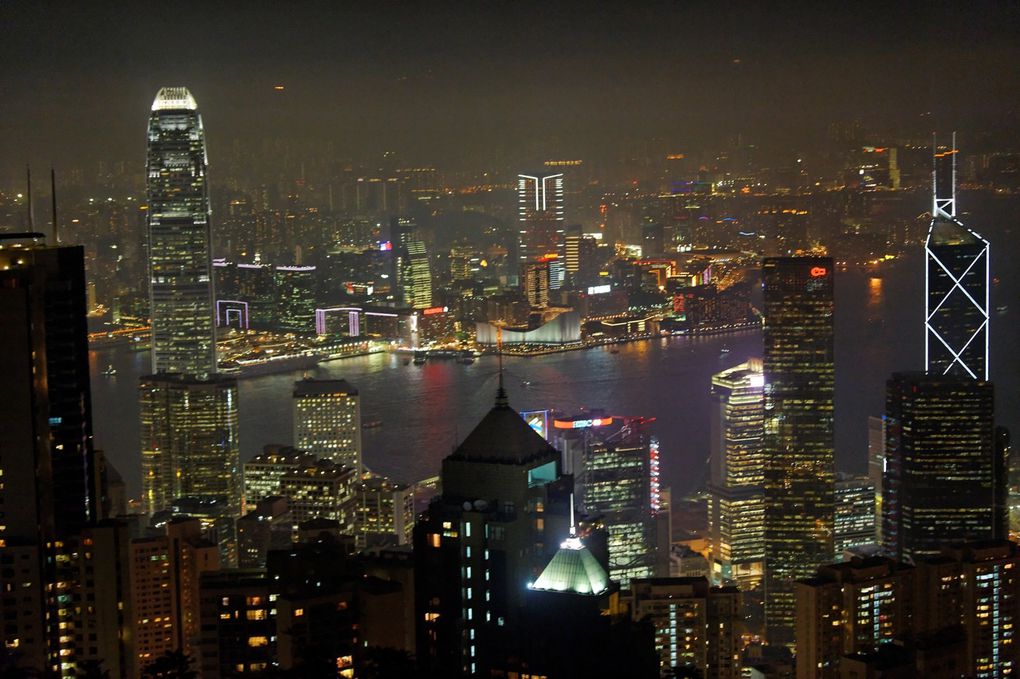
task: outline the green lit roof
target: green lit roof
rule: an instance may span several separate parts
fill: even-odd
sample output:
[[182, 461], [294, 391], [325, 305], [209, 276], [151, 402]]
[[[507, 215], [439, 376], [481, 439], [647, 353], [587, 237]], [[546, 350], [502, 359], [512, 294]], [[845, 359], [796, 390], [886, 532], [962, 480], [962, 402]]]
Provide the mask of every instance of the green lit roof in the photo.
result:
[[588, 549], [584, 547], [579, 538], [572, 536], [562, 543], [560, 548], [535, 582], [530, 587], [534, 590], [561, 592], [571, 592], [580, 594], [597, 595], [606, 591], [610, 583], [608, 575]]

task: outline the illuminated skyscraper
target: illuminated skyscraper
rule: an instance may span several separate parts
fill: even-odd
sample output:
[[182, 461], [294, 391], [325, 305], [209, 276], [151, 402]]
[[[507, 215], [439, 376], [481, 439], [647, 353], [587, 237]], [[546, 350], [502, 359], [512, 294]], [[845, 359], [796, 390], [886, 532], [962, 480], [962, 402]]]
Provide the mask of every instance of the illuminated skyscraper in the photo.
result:
[[876, 513], [875, 506], [876, 500], [875, 487], [868, 477], [858, 477], [838, 474], [835, 488], [835, 522], [834, 535], [835, 549], [834, 560], [839, 561], [845, 558], [847, 552], [858, 548], [876, 545]]
[[537, 173], [533, 175], [525, 174], [518, 174], [519, 241], [520, 247], [519, 256], [522, 261], [532, 260], [547, 254], [559, 253], [559, 249], [563, 242], [564, 230], [564, 196], [563, 173]]
[[1005, 539], [1007, 534], [1006, 516], [997, 507], [1000, 494], [1004, 494], [1007, 473], [1004, 450], [997, 444], [994, 423], [993, 387], [991, 383], [965, 377], [941, 377], [916, 373], [898, 373], [887, 383], [886, 442], [886, 465], [883, 501], [883, 545], [891, 557], [914, 562], [923, 557], [937, 555], [946, 543], [967, 540]]
[[522, 280], [522, 285], [524, 296], [532, 308], [546, 308], [549, 304], [550, 274], [549, 260], [530, 262], [523, 265]]
[[315, 310], [317, 306], [315, 291], [315, 266], [276, 266], [273, 275], [277, 291], [277, 306], [276, 329], [282, 332], [310, 335], [316, 331]]
[[232, 378], [214, 375], [203, 378], [171, 374], [144, 376], [140, 382], [140, 396], [143, 486], [142, 509], [149, 514], [168, 508], [174, 499], [186, 496], [225, 496], [235, 515], [240, 515], [242, 490], [238, 435], [237, 382]]
[[955, 160], [957, 151], [953, 135], [953, 148], [940, 150], [935, 146], [933, 178], [934, 195], [931, 224], [925, 244], [926, 264], [926, 371], [934, 375], [955, 375], [988, 380], [989, 312], [989, 280], [990, 264], [989, 243], [980, 235], [962, 224], [956, 217], [955, 188]]
[[358, 391], [344, 380], [327, 380], [305, 379], [295, 383], [293, 392], [294, 404], [294, 444], [297, 449], [344, 464], [360, 473], [362, 464], [360, 397]]
[[718, 373], [713, 377], [711, 390], [714, 403], [712, 423], [709, 494], [709, 534], [711, 542], [711, 570], [713, 582], [735, 582], [743, 588], [754, 588], [762, 581], [764, 561], [764, 457], [762, 447], [764, 420], [763, 374], [761, 361], [753, 360]]
[[765, 322], [763, 332], [764, 395], [766, 631], [770, 644], [792, 644], [794, 616], [793, 580], [812, 576], [816, 568], [832, 559], [834, 523], [834, 433], [833, 416], [834, 386], [833, 271], [832, 260], [824, 257], [765, 258], [763, 271]]
[[406, 241], [403, 247], [404, 255], [401, 267], [401, 286], [404, 296], [404, 303], [414, 309], [423, 309], [432, 307], [432, 290], [431, 269], [428, 255], [425, 245], [422, 241], [412, 239]]
[[235, 515], [242, 513], [236, 380], [216, 374], [211, 243], [204, 130], [194, 97], [185, 87], [166, 87], [157, 92], [149, 122], [147, 170], [149, 282], [152, 326], [152, 374], [140, 380], [140, 406], [143, 485], [142, 507], [149, 514], [168, 508], [172, 500], [186, 496], [225, 496]]
[[148, 131], [147, 180], [148, 265], [152, 330], [152, 372], [202, 375], [216, 371], [211, 255], [210, 215], [207, 180], [207, 158], [203, 125], [194, 97], [185, 87], [165, 87], [159, 91], [152, 105]]

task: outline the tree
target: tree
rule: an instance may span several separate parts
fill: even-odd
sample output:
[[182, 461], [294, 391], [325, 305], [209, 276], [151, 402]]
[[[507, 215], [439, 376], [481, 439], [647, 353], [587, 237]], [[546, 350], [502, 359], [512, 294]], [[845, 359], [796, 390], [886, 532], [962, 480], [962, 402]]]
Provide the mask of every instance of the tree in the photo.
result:
[[103, 660], [86, 660], [76, 669], [76, 676], [80, 679], [111, 679], [110, 670], [103, 668]]
[[190, 656], [179, 650], [166, 652], [144, 668], [141, 676], [145, 679], [197, 679], [198, 673], [191, 668], [192, 660]]

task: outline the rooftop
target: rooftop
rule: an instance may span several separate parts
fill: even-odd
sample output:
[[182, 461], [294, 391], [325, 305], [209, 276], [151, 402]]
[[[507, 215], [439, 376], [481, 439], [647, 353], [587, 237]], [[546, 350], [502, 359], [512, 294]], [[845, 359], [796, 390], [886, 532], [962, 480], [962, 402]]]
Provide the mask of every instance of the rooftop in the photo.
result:
[[190, 91], [185, 87], [164, 87], [159, 90], [152, 104], [152, 111], [171, 110], [197, 110], [197, 103]]
[[534, 590], [560, 592], [569, 592], [587, 595], [598, 595], [603, 593], [609, 588], [610, 582], [606, 572], [578, 537], [572, 536], [562, 543], [560, 548], [538, 578], [530, 587]]

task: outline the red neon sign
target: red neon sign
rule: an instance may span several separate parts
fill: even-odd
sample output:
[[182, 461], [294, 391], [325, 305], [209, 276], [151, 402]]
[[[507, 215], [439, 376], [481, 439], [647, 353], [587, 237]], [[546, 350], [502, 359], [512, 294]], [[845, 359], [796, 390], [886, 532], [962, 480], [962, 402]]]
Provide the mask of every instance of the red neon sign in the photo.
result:
[[810, 272], [811, 277], [822, 277], [827, 275], [827, 268], [823, 267], [813, 267]]
[[433, 307], [429, 308], [423, 310], [423, 315], [432, 315], [442, 313], [447, 309], [444, 307]]

